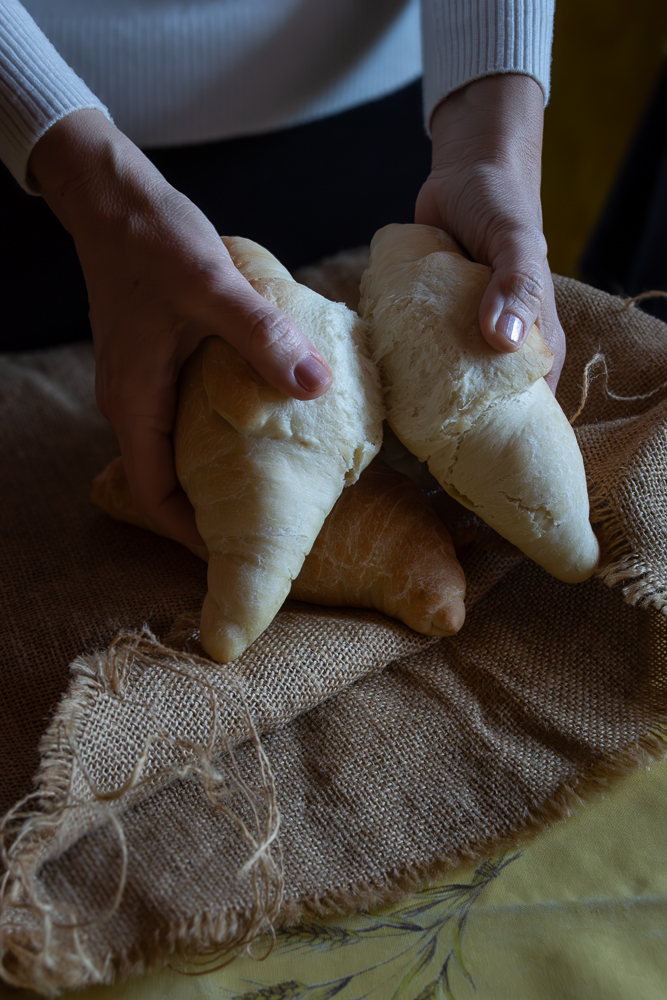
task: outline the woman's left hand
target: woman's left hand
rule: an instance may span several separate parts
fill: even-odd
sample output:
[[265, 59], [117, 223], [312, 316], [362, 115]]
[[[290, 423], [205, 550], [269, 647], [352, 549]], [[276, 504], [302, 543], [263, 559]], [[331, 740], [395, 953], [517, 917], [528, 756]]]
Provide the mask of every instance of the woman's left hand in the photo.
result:
[[501, 74], [477, 80], [448, 96], [435, 110], [432, 120], [433, 156], [431, 173], [422, 187], [416, 203], [415, 222], [436, 226], [454, 236], [474, 261], [492, 266], [493, 275], [480, 305], [479, 318], [482, 335], [497, 350], [510, 352], [518, 350], [535, 321], [554, 355], [553, 367], [545, 379], [554, 392], [565, 359], [565, 336], [557, 316], [542, 222], [540, 191], [543, 114], [543, 92], [531, 77], [514, 74]]

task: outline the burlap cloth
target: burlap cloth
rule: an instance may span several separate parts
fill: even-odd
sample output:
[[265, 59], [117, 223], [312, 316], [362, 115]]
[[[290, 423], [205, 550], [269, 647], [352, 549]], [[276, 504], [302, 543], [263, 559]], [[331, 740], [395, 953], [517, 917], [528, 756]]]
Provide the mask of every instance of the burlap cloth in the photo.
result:
[[[427, 639], [377, 614], [287, 604], [267, 631], [239, 661], [224, 667], [198, 657], [196, 618], [205, 590], [205, 566], [179, 546], [111, 520], [88, 503], [90, 481], [116, 452], [113, 434], [94, 408], [92, 351], [86, 344], [0, 360], [0, 446], [2, 453], [2, 566], [0, 778], [5, 874], [0, 915], [1, 970], [6, 980], [48, 993], [143, 971], [177, 949], [190, 954], [243, 943], [307, 912], [367, 907], [396, 897], [457, 862], [489, 853], [555, 819], [612, 777], [662, 752], [665, 716], [664, 617], [667, 589], [667, 327], [632, 307], [570, 280], [558, 279], [556, 298], [570, 347], [558, 394], [567, 415], [578, 409], [585, 363], [600, 350], [606, 355], [610, 379], [594, 378], [577, 429], [605, 556], [599, 576], [576, 588], [555, 581], [458, 508], [450, 514], [469, 585], [468, 618], [458, 637]], [[349, 266], [308, 273], [309, 282], [342, 297], [353, 295], [361, 254]]]

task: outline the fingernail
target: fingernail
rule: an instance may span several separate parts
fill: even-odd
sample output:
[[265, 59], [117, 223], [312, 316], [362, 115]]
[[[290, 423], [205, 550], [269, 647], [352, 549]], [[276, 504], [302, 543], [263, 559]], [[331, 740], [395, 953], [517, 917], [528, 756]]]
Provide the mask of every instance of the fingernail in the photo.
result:
[[522, 321], [516, 316], [510, 313], [502, 312], [496, 324], [495, 329], [496, 333], [500, 334], [513, 344], [518, 344], [522, 341], [524, 332], [524, 326]]
[[312, 355], [306, 355], [296, 365], [293, 373], [296, 380], [303, 389], [309, 392], [315, 391], [327, 384], [331, 378], [330, 374], [317, 358]]

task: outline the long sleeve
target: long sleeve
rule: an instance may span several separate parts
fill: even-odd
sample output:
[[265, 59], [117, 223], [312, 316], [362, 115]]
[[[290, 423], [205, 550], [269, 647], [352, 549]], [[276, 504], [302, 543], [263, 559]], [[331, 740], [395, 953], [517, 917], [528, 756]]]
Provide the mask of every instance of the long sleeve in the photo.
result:
[[[96, 106], [94, 97], [74, 75], [65, 76], [69, 65], [110, 111], [118, 128], [141, 148], [190, 144], [268, 132], [316, 120], [382, 97], [414, 81], [421, 73], [420, 0], [216, 0], [53, 0], [21, 0], [58, 53], [42, 51], [46, 39], [35, 40], [34, 27], [16, 0], [0, 0], [0, 24], [4, 17], [5, 35], [23, 35], [4, 56], [6, 66], [22, 61], [38, 79], [39, 102], [48, 104], [66, 96], [65, 84], [75, 106]], [[26, 66], [20, 64], [5, 87], [5, 106], [16, 92], [26, 93]], [[25, 158], [26, 135], [20, 135], [19, 150], [6, 150], [2, 155], [12, 157], [13, 173], [20, 174], [20, 157]], [[13, 122], [14, 131], [24, 129], [25, 108], [19, 103], [14, 109], [21, 123]], [[38, 108], [31, 135], [48, 115]]]
[[60, 56], [18, 0], [0, 0], [0, 158], [20, 184], [28, 191], [27, 173], [28, 159], [35, 144], [51, 125], [75, 110], [97, 108], [110, 118], [106, 108]]
[[545, 105], [549, 97], [551, 52], [555, 0], [422, 0], [422, 36], [424, 79], [424, 113], [427, 130], [434, 109], [449, 93], [476, 79], [500, 73], [517, 73], [529, 75], [539, 83], [544, 93]]
[[[74, 110], [94, 107], [109, 115], [104, 105], [76, 73], [82, 74], [111, 110], [119, 127], [140, 146], [184, 144], [268, 131], [316, 119], [383, 96], [415, 79], [420, 73], [419, 0], [389, 0], [372, 4], [349, 0], [323, 6], [321, 0], [193, 0], [175, 7], [166, 0], [85, 3], [81, 0], [29, 0], [31, 9], [45, 35], [18, 0], [0, 0], [0, 157], [27, 190], [27, 162], [34, 144], [51, 125]], [[537, 80], [548, 97], [554, 0], [421, 0], [426, 123], [436, 105], [450, 92], [479, 77], [504, 72], [526, 73]]]

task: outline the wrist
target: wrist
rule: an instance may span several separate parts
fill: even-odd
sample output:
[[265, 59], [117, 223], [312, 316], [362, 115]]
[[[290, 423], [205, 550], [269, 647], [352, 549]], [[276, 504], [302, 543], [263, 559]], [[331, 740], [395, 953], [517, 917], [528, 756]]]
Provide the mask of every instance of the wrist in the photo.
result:
[[157, 173], [143, 153], [98, 110], [84, 109], [72, 113], [54, 124], [40, 139], [32, 151], [29, 163], [29, 174], [32, 185], [44, 198], [61, 222], [72, 235], [85, 228], [97, 226], [127, 212], [128, 192], [138, 203], [148, 197]]
[[542, 89], [532, 77], [519, 74], [497, 74], [476, 80], [451, 94], [436, 107], [431, 120], [433, 147], [433, 170], [450, 169], [458, 164], [465, 167], [477, 162], [512, 169], [519, 168], [539, 185], [544, 110]]

